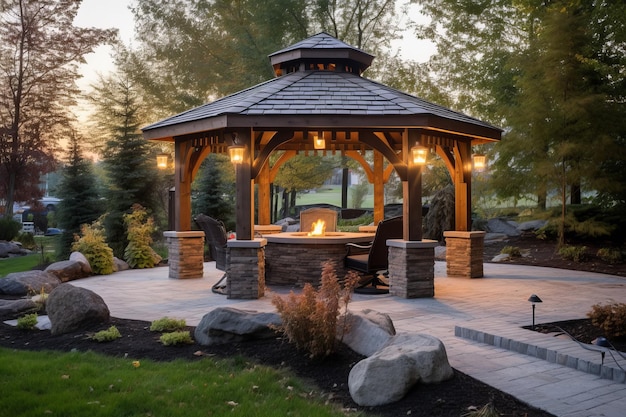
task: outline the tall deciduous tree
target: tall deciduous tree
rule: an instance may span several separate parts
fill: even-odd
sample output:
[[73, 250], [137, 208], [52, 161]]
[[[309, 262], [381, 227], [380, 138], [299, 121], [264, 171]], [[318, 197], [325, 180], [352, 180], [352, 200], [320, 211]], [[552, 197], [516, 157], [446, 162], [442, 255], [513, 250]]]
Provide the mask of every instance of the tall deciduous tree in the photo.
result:
[[57, 194], [61, 199], [56, 214], [58, 225], [63, 231], [62, 235], [57, 248], [57, 259], [67, 259], [70, 253], [75, 234], [79, 234], [82, 224], [91, 224], [104, 212], [98, 189], [96, 177], [92, 169], [92, 162], [83, 157], [80, 142], [84, 140], [74, 133], [70, 138], [69, 150], [67, 162]]
[[51, 170], [54, 160], [53, 155], [63, 127], [69, 125], [70, 116], [66, 108], [73, 104], [78, 92], [75, 82], [79, 77], [77, 67], [85, 54], [92, 52], [95, 47], [115, 37], [115, 31], [79, 28], [72, 25], [80, 4], [81, 0], [3, 0], [0, 4], [0, 198], [4, 199], [4, 211], [11, 214], [14, 200], [36, 200], [40, 195], [37, 185], [41, 174]]

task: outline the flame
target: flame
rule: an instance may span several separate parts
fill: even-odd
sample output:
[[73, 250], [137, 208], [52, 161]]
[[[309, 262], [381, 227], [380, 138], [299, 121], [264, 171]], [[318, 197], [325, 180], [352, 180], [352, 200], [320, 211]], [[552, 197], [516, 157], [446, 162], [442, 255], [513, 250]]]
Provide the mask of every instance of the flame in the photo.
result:
[[312, 224], [311, 232], [308, 233], [307, 236], [324, 236], [325, 234], [325, 229], [326, 225], [324, 221], [320, 219], [317, 220], [317, 221]]

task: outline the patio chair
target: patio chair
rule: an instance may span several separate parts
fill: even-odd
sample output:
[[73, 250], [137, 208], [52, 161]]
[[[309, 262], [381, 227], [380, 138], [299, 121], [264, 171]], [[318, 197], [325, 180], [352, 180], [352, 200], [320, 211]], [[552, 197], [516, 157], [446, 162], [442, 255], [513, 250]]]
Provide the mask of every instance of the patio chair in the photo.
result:
[[361, 245], [353, 243], [346, 244], [347, 253], [344, 259], [344, 267], [355, 270], [371, 276], [365, 284], [355, 290], [354, 292], [372, 294], [384, 294], [389, 293], [388, 284], [381, 280], [380, 275], [387, 276], [388, 262], [388, 249], [386, 243], [387, 239], [401, 239], [403, 236], [403, 220], [402, 216], [387, 219], [380, 222], [377, 228], [372, 242], [368, 245]]
[[336, 232], [336, 227], [338, 214], [336, 210], [325, 208], [311, 208], [300, 212], [300, 232], [311, 232], [313, 223], [321, 219], [325, 222], [325, 232]]
[[[199, 214], [194, 220], [199, 227], [204, 231], [211, 256], [216, 263], [216, 269], [223, 271], [226, 271], [227, 267], [226, 263], [227, 247], [227, 232], [223, 222], [203, 214]], [[227, 272], [222, 277], [212, 288], [213, 292], [224, 294], [226, 293]]]

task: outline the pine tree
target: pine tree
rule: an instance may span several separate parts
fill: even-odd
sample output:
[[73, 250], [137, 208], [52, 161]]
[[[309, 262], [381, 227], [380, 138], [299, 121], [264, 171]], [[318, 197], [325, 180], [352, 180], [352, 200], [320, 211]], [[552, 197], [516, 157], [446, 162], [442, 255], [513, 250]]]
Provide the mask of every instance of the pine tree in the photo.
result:
[[228, 157], [224, 155], [210, 154], [202, 163], [197, 178], [194, 182], [193, 186], [195, 199], [192, 202], [192, 210], [194, 214], [205, 214], [216, 219], [222, 220], [229, 229], [234, 228], [234, 196], [235, 192], [234, 175], [233, 167]]
[[64, 170], [61, 182], [58, 188], [58, 196], [62, 199], [58, 206], [56, 216], [59, 227], [63, 230], [57, 249], [57, 259], [62, 260], [68, 258], [71, 250], [71, 246], [74, 241], [74, 235], [79, 233], [81, 225], [93, 223], [102, 213], [102, 203], [99, 196], [96, 177], [93, 172], [91, 162], [83, 157], [80, 145], [81, 138], [74, 132], [70, 137], [70, 145], [67, 164]]

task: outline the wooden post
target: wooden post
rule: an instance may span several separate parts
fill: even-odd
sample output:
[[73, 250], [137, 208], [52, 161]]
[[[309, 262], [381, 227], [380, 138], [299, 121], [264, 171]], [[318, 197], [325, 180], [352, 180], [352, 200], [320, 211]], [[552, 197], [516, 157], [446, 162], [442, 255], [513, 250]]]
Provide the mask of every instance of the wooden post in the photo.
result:
[[405, 129], [402, 144], [404, 161], [407, 165], [407, 180], [403, 182], [403, 239], [407, 241], [422, 241], [422, 191], [421, 168], [412, 163], [410, 156], [410, 147], [414, 145], [419, 139], [419, 132], [415, 129]]
[[187, 154], [188, 150], [188, 146], [186, 142], [175, 142], [175, 149], [175, 211], [176, 215], [174, 223], [176, 231], [187, 231], [191, 230], [191, 176], [189, 170]]
[[254, 231], [253, 229], [254, 219], [253, 205], [254, 199], [253, 181], [251, 177], [253, 156], [252, 137], [251, 130], [242, 130], [233, 132], [234, 140], [240, 145], [245, 146], [244, 159], [242, 163], [236, 165], [236, 229], [237, 240], [252, 240]]
[[472, 166], [471, 155], [471, 144], [468, 142], [462, 142], [456, 141], [454, 146], [455, 166], [454, 176], [455, 198], [455, 231], [471, 231], [471, 170]]
[[374, 223], [377, 225], [380, 221], [384, 220], [384, 184], [383, 161], [383, 156], [379, 151], [374, 150]]
[[269, 162], [266, 162], [261, 169], [259, 174], [256, 179], [258, 196], [258, 204], [257, 208], [258, 224], [261, 225], [269, 225], [271, 222], [271, 204], [270, 181], [270, 173]]

